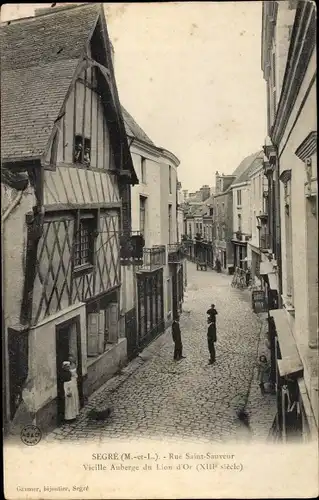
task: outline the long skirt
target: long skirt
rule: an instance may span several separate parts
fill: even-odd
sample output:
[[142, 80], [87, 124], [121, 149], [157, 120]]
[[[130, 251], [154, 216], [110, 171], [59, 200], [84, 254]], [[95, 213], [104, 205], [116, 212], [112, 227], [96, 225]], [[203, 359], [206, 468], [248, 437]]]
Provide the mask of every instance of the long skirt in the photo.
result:
[[65, 400], [65, 420], [72, 420], [76, 418], [79, 414], [79, 397], [76, 378], [72, 378], [69, 382], [64, 382]]

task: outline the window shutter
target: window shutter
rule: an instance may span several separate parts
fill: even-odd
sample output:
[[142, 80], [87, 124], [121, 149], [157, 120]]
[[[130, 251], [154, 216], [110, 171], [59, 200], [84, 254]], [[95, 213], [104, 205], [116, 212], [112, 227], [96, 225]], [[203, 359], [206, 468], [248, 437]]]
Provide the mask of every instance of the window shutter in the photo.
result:
[[118, 342], [118, 304], [116, 303], [111, 303], [109, 309], [109, 342], [114, 343]]
[[98, 350], [99, 354], [102, 354], [104, 352], [104, 348], [105, 328], [105, 313], [103, 309], [99, 314], [98, 336]]
[[98, 355], [98, 342], [99, 320], [99, 314], [97, 313], [89, 313], [88, 316], [88, 335], [87, 352], [88, 356], [94, 356]]

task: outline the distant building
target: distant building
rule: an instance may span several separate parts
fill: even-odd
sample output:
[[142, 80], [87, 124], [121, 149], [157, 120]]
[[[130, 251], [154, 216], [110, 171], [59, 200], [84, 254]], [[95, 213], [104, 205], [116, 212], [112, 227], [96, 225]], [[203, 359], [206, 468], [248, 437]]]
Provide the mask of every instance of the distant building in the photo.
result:
[[241, 175], [237, 176], [233, 183], [231, 184], [231, 188], [233, 199], [233, 230], [232, 241], [234, 249], [234, 266], [247, 269], [248, 264], [247, 245], [251, 237], [252, 227], [250, 197], [250, 174], [257, 168], [262, 168], [263, 162], [263, 152], [261, 151], [248, 157], [244, 161], [247, 166]]
[[268, 197], [267, 180], [264, 174], [264, 160], [260, 158], [248, 175], [249, 181], [247, 187], [249, 190], [249, 231], [251, 235], [247, 245], [247, 264], [251, 272], [251, 277], [255, 283], [261, 285], [260, 268], [261, 263], [267, 262], [271, 253], [268, 226]]
[[[223, 270], [237, 265], [241, 262], [242, 266], [246, 255], [246, 240], [241, 236], [237, 240], [237, 234], [239, 220], [237, 212], [242, 209], [237, 208], [237, 199], [234, 199], [233, 187], [238, 183], [240, 178], [247, 170], [256, 157], [256, 153], [244, 159], [231, 175], [221, 175], [217, 170], [215, 176], [215, 194], [213, 198], [214, 202], [214, 237], [215, 259], [218, 258], [222, 265]], [[241, 188], [237, 184], [235, 191]], [[235, 216], [236, 222], [233, 221]]]

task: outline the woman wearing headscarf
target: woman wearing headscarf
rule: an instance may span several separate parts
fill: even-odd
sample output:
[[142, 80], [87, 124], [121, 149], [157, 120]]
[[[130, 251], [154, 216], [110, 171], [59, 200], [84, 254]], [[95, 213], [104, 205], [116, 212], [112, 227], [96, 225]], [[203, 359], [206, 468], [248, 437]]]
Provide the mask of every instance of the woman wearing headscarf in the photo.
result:
[[70, 366], [71, 380], [73, 384], [73, 388], [74, 406], [74, 411], [77, 417], [79, 415], [80, 405], [79, 401], [78, 380], [77, 367], [74, 355], [70, 355], [68, 359], [70, 363]]
[[74, 381], [72, 380], [71, 365], [70, 361], [64, 361], [62, 365], [63, 371], [63, 382], [65, 398], [65, 410], [64, 415], [65, 421], [71, 421], [75, 419], [78, 413], [76, 406], [76, 396], [74, 393]]

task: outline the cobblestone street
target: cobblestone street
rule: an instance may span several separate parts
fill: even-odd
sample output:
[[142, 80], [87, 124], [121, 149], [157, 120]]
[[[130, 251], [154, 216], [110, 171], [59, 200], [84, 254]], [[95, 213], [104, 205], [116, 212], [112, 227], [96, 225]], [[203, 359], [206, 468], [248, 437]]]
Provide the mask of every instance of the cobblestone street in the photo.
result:
[[[185, 359], [177, 363], [173, 361], [173, 345], [170, 329], [157, 340], [119, 374], [94, 393], [74, 425], [63, 425], [45, 438], [53, 441], [69, 439], [80, 442], [84, 439], [97, 440], [113, 438], [194, 438], [198, 441], [215, 441], [251, 439], [265, 439], [273, 420], [275, 404], [274, 397], [268, 394], [260, 396], [254, 366], [262, 341], [262, 319], [252, 312], [248, 293], [230, 287], [231, 277], [211, 271], [197, 271], [194, 264], [188, 263], [188, 285], [180, 323], [181, 327]], [[218, 311], [217, 328], [216, 363], [209, 366], [208, 360], [206, 311], [212, 302]], [[236, 409], [245, 399], [251, 387], [251, 396], [248, 407], [252, 423], [252, 435], [245, 435], [236, 415]], [[88, 411], [93, 408], [101, 408], [111, 406], [113, 413], [109, 420], [104, 422], [95, 422], [88, 418]]]

